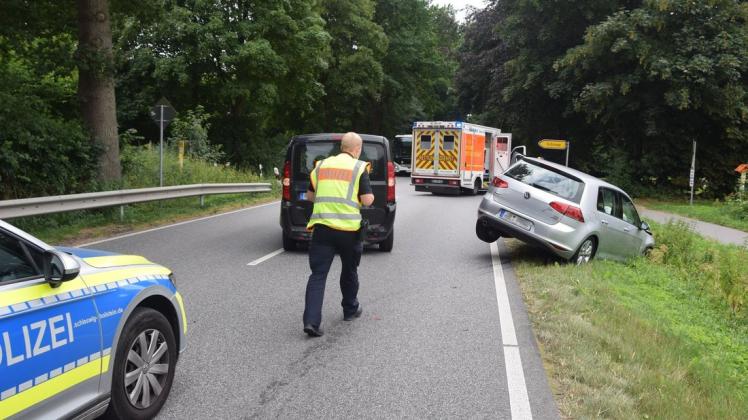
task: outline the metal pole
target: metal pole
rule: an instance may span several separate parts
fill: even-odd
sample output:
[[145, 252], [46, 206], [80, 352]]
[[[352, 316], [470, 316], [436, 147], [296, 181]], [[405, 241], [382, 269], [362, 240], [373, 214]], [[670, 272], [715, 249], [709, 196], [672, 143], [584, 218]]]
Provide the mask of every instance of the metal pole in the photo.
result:
[[569, 162], [570, 144], [570, 142], [568, 141], [566, 141], [566, 165], [568, 168]]
[[696, 153], [697, 143], [694, 139], [693, 144], [693, 152], [692, 157], [691, 168], [689, 176], [690, 185], [691, 189], [690, 196], [690, 205], [693, 205], [694, 194], [695, 178], [695, 171]]
[[163, 187], [163, 140], [164, 122], [163, 118], [164, 110], [165, 105], [160, 105], [160, 121], [159, 119], [160, 125], [160, 163], [159, 172], [160, 186]]

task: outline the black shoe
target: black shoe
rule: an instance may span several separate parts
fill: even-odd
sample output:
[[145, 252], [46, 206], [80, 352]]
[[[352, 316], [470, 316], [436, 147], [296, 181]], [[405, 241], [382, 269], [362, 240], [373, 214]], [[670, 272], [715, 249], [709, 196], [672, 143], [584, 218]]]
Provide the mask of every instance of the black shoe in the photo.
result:
[[344, 321], [352, 321], [357, 318], [359, 318], [362, 314], [362, 306], [363, 305], [359, 304], [357, 309], [356, 312], [350, 315], [346, 316], [343, 317]]
[[323, 336], [324, 332], [321, 329], [310, 324], [306, 325], [305, 324], [303, 331], [308, 335], [311, 337], [319, 337]]

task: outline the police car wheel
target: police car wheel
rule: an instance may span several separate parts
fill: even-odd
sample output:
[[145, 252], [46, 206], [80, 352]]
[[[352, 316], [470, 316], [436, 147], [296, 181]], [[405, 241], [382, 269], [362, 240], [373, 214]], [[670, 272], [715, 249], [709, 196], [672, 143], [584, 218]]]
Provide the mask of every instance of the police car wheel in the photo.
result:
[[111, 400], [105, 418], [126, 419], [152, 419], [160, 410], [169, 394], [172, 385], [177, 355], [175, 335], [167, 319], [159, 312], [150, 308], [137, 308], [127, 322], [117, 348], [112, 380]]

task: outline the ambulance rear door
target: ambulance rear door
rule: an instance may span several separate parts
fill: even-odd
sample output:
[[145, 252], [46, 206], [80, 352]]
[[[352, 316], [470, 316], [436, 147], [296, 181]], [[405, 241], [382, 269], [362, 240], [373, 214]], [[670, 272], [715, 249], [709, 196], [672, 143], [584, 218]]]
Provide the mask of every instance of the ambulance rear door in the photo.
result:
[[461, 136], [461, 130], [456, 128], [449, 128], [447, 129], [441, 129], [437, 131], [438, 144], [436, 160], [436, 175], [446, 177], [459, 178], [459, 156]]
[[511, 141], [512, 137], [511, 133], [498, 133], [492, 142], [491, 153], [491, 162], [490, 173], [492, 174], [491, 178], [499, 175], [505, 172], [510, 167], [511, 151]]
[[427, 175], [432, 176], [436, 174], [436, 152], [438, 143], [437, 130], [430, 128], [415, 128], [413, 132], [412, 175]]

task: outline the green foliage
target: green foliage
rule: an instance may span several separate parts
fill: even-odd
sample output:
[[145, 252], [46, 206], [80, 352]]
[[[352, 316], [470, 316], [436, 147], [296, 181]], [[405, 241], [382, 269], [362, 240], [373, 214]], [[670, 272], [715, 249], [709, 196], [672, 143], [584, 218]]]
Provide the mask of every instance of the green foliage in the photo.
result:
[[677, 418], [681, 419], [722, 418], [739, 419], [748, 409], [748, 319], [744, 307], [736, 306], [748, 293], [745, 288], [748, 269], [744, 263], [748, 255], [746, 250], [705, 240], [681, 224], [660, 225], [652, 223], [652, 229], [660, 246], [649, 259], [638, 258], [624, 264], [607, 261], [595, 261], [584, 267], [567, 264], [547, 265], [534, 249], [509, 241], [510, 256], [517, 271], [546, 367], [562, 414], [569, 418]]
[[210, 162], [219, 163], [223, 161], [225, 156], [221, 149], [221, 145], [214, 145], [209, 142], [208, 134], [210, 128], [209, 117], [205, 112], [203, 106], [198, 106], [194, 111], [190, 110], [176, 118], [171, 124], [170, 129], [171, 135], [169, 139], [170, 146], [175, 150], [178, 142], [182, 141], [186, 142], [186, 154], [194, 159]]
[[[601, 176], [628, 177], [628, 185], [653, 180], [658, 188], [681, 189], [688, 172], [692, 139], [699, 141], [697, 178], [705, 178], [709, 188], [702, 191], [704, 195], [724, 195], [732, 190], [734, 176], [731, 171], [748, 152], [748, 91], [746, 87], [748, 67], [748, 4], [735, 0], [695, 1], [687, 0], [571, 0], [553, 1], [497, 0], [472, 17], [466, 32], [465, 53], [458, 79], [462, 112], [473, 113], [481, 122], [514, 132], [516, 139], [532, 146], [540, 138], [564, 138], [572, 141], [572, 163], [581, 169]], [[620, 171], [619, 159], [628, 159], [631, 169]]]
[[[19, 218], [10, 221], [15, 225], [41, 238], [49, 243], [79, 243], [99, 237], [111, 236], [113, 232], [120, 232], [173, 222], [202, 215], [215, 213], [260, 202], [275, 200], [279, 195], [278, 183], [272, 183], [273, 191], [269, 193], [217, 195], [205, 197], [205, 206], [201, 208], [199, 198], [195, 197], [129, 205], [124, 208], [124, 220], [120, 220], [119, 208], [109, 208], [70, 212], [34, 217]], [[188, 157], [184, 161], [184, 167], [180, 170], [177, 154], [171, 150], [166, 150], [164, 167], [165, 185], [177, 185], [201, 183], [225, 183], [266, 182], [253, 173], [227, 166]], [[159, 162], [159, 153], [157, 148], [146, 146], [132, 146], [126, 145], [122, 154], [124, 188], [144, 188], [158, 186], [159, 182], [158, 166]]]
[[[166, 131], [171, 145], [180, 138], [189, 141], [188, 154], [205, 160], [227, 162], [239, 167], [281, 166], [281, 152], [292, 135], [308, 132], [353, 130], [390, 136], [409, 131], [413, 120], [454, 118], [455, 97], [452, 81], [461, 39], [461, 27], [454, 21], [454, 10], [430, 5], [426, 0], [285, 1], [205, 0], [134, 2], [110, 0], [114, 59], [114, 70], [121, 145], [141, 145], [158, 141], [158, 128], [150, 116], [150, 109], [161, 96], [167, 97], [177, 110], [177, 118]], [[98, 156], [85, 139], [76, 92], [78, 70], [101, 65], [77, 49], [76, 6], [44, 0], [32, 3], [10, 0], [0, 4], [0, 48], [3, 83], [0, 91], [7, 99], [0, 107], [10, 123], [0, 126], [0, 137], [3, 141], [2, 197], [28, 196], [105, 188], [88, 181], [91, 166]], [[63, 159], [44, 171], [54, 175], [36, 174], [37, 156], [67, 156], [79, 166], [75, 169]]]
[[[76, 112], [76, 75], [71, 64], [64, 60], [56, 61], [54, 57], [64, 57], [74, 49], [74, 40], [67, 36], [56, 36], [44, 39], [40, 38], [11, 47], [7, 39], [0, 37], [0, 50], [4, 51], [0, 60], [0, 199], [7, 199], [50, 195], [85, 191], [91, 187], [90, 182], [95, 175], [97, 154], [87, 139]], [[47, 60], [41, 60], [37, 57], [46, 55]]]

